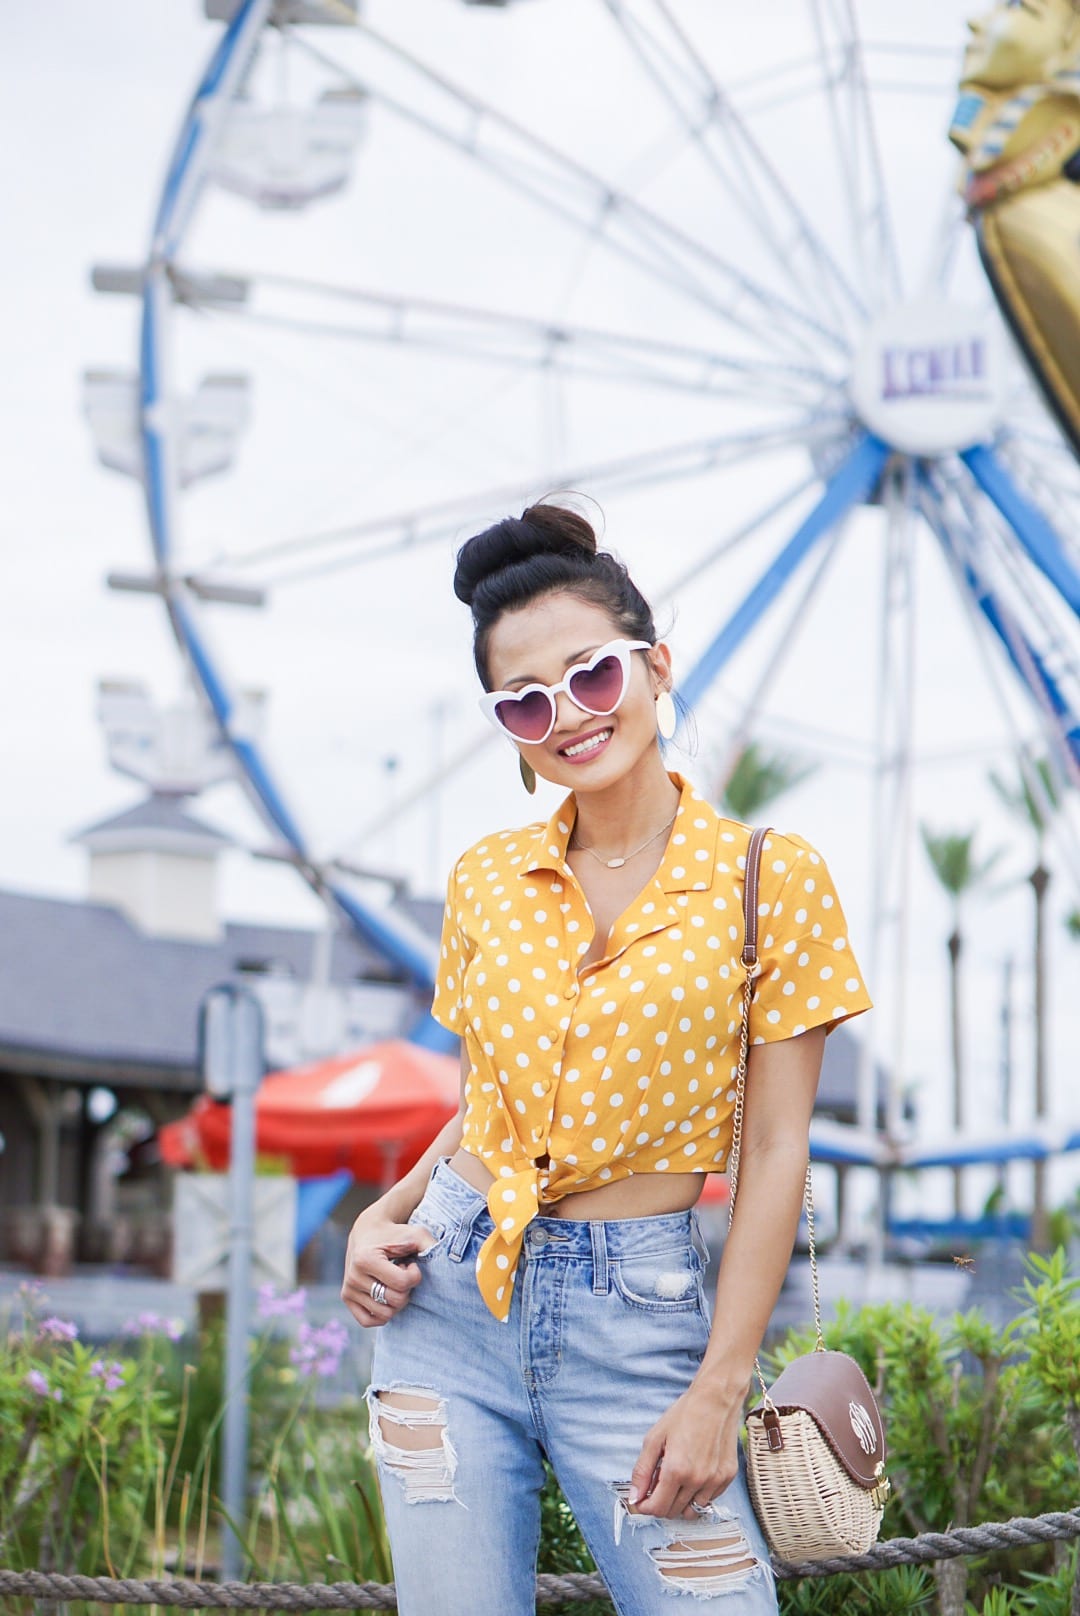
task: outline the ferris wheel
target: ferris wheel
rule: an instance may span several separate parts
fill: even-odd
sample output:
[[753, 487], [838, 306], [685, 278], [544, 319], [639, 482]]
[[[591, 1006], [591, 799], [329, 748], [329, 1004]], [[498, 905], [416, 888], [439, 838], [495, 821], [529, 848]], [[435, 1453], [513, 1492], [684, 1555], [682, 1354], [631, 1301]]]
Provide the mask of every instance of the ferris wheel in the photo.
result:
[[[903, 983], [921, 721], [929, 711], [929, 750], [963, 750], [971, 721], [957, 690], [966, 682], [990, 694], [1035, 794], [1034, 736], [1066, 794], [1080, 783], [1080, 476], [1071, 450], [1023, 372], [974, 260], [946, 136], [962, 41], [924, 46], [920, 8], [897, 8], [828, 0], [783, 9], [678, 4], [676, 0], [369, 0], [207, 0], [207, 16], [223, 24], [183, 120], [161, 188], [145, 265], [94, 272], [100, 290], [135, 295], [141, 308], [136, 366], [88, 376], [86, 402], [103, 461], [142, 480], [153, 559], [148, 574], [112, 581], [160, 597], [181, 654], [252, 801], [304, 878], [423, 989], [432, 980], [433, 948], [378, 891], [369, 870], [432, 792], [497, 798], [487, 736], [465, 725], [454, 754], [433, 757], [429, 714], [468, 691], [460, 624], [447, 622], [448, 575], [454, 541], [547, 489], [584, 489], [620, 519], [614, 541], [654, 599], [678, 606], [684, 695], [703, 732], [723, 737], [717, 778], [763, 723], [782, 673], [802, 745], [839, 772], [838, 793], [858, 774], [874, 894], [869, 979]], [[341, 716], [351, 682], [369, 746], [416, 755], [409, 790], [370, 812], [343, 780], [357, 764]], [[1080, 890], [1080, 839], [1073, 807], [1057, 819], [1062, 857]], [[956, 641], [919, 646], [948, 593]], [[274, 765], [251, 687], [252, 683], [272, 690]], [[900, 1027], [908, 1010], [897, 986], [889, 1016]]]

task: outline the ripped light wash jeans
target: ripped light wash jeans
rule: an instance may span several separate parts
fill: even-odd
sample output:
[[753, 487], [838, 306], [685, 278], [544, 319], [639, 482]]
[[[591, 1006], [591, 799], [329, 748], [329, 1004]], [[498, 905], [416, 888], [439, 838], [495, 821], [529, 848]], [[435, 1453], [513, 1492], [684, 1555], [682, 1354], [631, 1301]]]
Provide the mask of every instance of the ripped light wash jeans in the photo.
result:
[[695, 1612], [708, 1605], [728, 1616], [775, 1616], [777, 1608], [767, 1549], [749, 1500], [743, 1469], [700, 1520], [665, 1520], [628, 1513], [622, 1502], [646, 1432], [690, 1384], [706, 1347], [710, 1325], [701, 1282], [704, 1249], [694, 1212], [607, 1221], [538, 1217], [528, 1227], [508, 1322], [492, 1317], [475, 1284], [475, 1256], [492, 1227], [485, 1199], [442, 1160], [411, 1220], [430, 1229], [437, 1242], [418, 1258], [423, 1277], [403, 1309], [377, 1331], [368, 1407], [402, 1616], [534, 1616], [543, 1454], [547, 1456], [621, 1616], [671, 1616], [673, 1596]]

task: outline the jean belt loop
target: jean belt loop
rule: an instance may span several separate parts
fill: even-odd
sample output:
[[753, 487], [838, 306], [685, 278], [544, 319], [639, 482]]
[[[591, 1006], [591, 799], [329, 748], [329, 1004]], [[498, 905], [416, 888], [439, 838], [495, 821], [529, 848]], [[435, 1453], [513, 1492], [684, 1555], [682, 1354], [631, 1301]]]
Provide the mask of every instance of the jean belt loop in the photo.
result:
[[609, 1276], [608, 1253], [605, 1225], [602, 1220], [591, 1220], [589, 1225], [593, 1270], [593, 1293], [599, 1295], [607, 1295], [609, 1291]]
[[703, 1265], [707, 1266], [710, 1256], [709, 1249], [701, 1230], [699, 1218], [696, 1209], [691, 1208], [690, 1213], [691, 1233], [692, 1243], [702, 1261]]
[[461, 1262], [470, 1241], [476, 1221], [487, 1209], [487, 1202], [479, 1192], [477, 1202], [471, 1209], [463, 1213], [447, 1250], [448, 1257], [455, 1262]]

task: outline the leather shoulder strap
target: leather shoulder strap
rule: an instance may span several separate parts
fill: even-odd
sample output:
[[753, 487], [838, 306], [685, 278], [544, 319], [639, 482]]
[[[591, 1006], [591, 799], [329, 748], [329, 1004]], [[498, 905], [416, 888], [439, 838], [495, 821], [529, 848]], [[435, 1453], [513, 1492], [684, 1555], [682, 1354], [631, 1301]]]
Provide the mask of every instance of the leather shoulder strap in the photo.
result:
[[741, 956], [744, 967], [750, 968], [757, 964], [758, 902], [760, 887], [760, 870], [762, 845], [772, 827], [757, 827], [751, 833], [745, 859], [743, 907], [744, 911], [744, 943]]
[[[761, 856], [763, 845], [771, 827], [759, 827], [752, 830], [745, 858], [743, 907], [744, 911], [744, 941], [741, 958], [746, 974], [743, 986], [739, 1053], [729, 1166], [729, 1230], [732, 1222], [737, 1191], [747, 1073], [751, 1001], [759, 967], [757, 946]], [[823, 1350], [820, 1302], [820, 1287], [816, 1256], [811, 1166], [808, 1159], [804, 1187], [804, 1194], [812, 1284], [815, 1332], [818, 1347]], [[770, 1401], [757, 1359], [755, 1366], [765, 1403]]]

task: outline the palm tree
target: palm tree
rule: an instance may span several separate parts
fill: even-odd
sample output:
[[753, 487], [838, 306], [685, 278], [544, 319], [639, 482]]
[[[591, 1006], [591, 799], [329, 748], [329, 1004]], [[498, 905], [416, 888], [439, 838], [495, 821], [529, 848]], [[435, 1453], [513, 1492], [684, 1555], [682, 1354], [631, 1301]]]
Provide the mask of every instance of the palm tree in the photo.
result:
[[[982, 884], [1004, 850], [1000, 847], [978, 862], [974, 854], [974, 830], [966, 834], [934, 834], [924, 823], [920, 827], [924, 845], [935, 874], [950, 898], [952, 910], [952, 929], [947, 944], [950, 966], [950, 1022], [953, 1076], [953, 1124], [959, 1137], [965, 1124], [962, 1012], [960, 986], [960, 963], [963, 950], [962, 914], [963, 900]], [[954, 1190], [954, 1212], [958, 1218], [963, 1215], [962, 1170], [956, 1167], [953, 1172]]]
[[[1034, 832], [1036, 847], [1036, 865], [1027, 878], [1034, 895], [1034, 1045], [1035, 1109], [1037, 1117], [1044, 1118], [1048, 1110], [1048, 1080], [1046, 1054], [1046, 993], [1047, 965], [1045, 920], [1046, 898], [1051, 876], [1044, 862], [1045, 837], [1051, 820], [1061, 806], [1056, 780], [1047, 758], [1033, 759], [1033, 775], [1021, 770], [1018, 784], [1009, 784], [991, 771], [990, 781], [1010, 811]], [[1039, 1249], [1047, 1245], [1046, 1161], [1036, 1161], [1033, 1165], [1032, 1245]]]
[[720, 804], [725, 814], [744, 823], [753, 823], [761, 809], [815, 772], [818, 765], [804, 762], [790, 755], [764, 753], [757, 742], [749, 742], [738, 754], [727, 778], [718, 783]]

